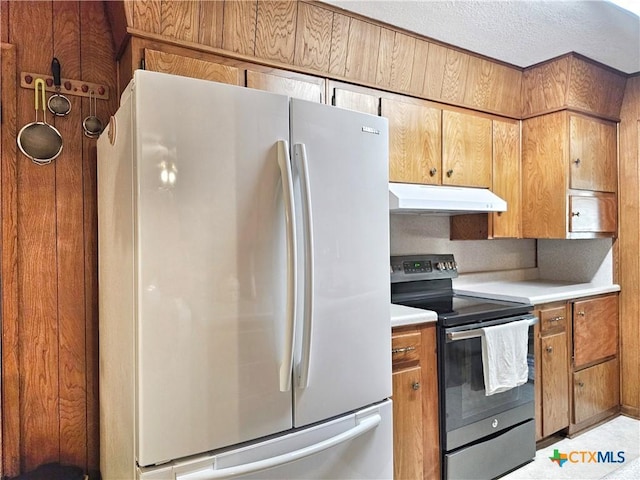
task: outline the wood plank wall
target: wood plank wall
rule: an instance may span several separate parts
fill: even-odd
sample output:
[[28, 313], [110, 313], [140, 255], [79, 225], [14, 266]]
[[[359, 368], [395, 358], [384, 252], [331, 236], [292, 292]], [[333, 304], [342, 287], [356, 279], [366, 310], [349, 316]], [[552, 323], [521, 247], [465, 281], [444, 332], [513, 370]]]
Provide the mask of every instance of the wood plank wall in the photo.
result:
[[166, 0], [139, 0], [122, 4], [109, 2], [109, 9], [124, 8], [132, 33], [151, 34], [156, 39], [169, 39], [186, 46], [207, 48], [214, 53], [232, 53], [245, 56], [247, 60], [265, 61], [272, 65], [382, 89], [515, 118], [521, 116], [521, 69], [421, 37], [318, 2], [308, 1], [212, 1], [200, 0], [177, 2]]
[[[33, 469], [42, 463], [55, 462], [78, 465], [88, 472], [99, 468], [97, 330], [96, 157], [95, 142], [82, 134], [82, 119], [89, 115], [88, 99], [70, 94], [71, 112], [65, 117], [46, 116], [62, 134], [64, 144], [62, 153], [50, 166], [35, 165], [15, 148], [16, 131], [34, 119], [34, 91], [15, 86], [20, 74], [25, 71], [50, 74], [51, 57], [55, 56], [61, 61], [63, 77], [105, 84], [114, 92], [108, 101], [97, 101], [97, 114], [105, 123], [117, 107], [115, 54], [103, 2], [41, 1], [4, 2], [0, 4], [2, 52], [2, 298], [3, 335], [2, 352], [2, 457], [3, 474], [10, 476]], [[5, 61], [5, 49], [15, 50], [15, 62]]]
[[640, 418], [640, 259], [638, 255], [640, 248], [640, 91], [640, 75], [628, 79], [621, 113], [619, 163], [619, 200], [621, 220], [619, 224], [619, 280], [622, 287], [620, 294], [620, 313], [622, 321], [620, 325], [621, 353], [621, 400], [623, 412]]

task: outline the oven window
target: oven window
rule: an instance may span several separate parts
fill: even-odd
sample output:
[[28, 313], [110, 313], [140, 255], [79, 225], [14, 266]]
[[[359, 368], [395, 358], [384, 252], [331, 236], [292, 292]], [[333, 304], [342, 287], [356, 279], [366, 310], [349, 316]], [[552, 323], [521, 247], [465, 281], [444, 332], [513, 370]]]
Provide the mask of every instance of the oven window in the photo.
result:
[[481, 341], [479, 337], [443, 343], [444, 354], [440, 357], [444, 363], [445, 413], [446, 431], [451, 431], [464, 426], [530, 402], [534, 400], [533, 336], [530, 330], [528, 355], [529, 371], [529, 381], [522, 386], [488, 396], [485, 395], [483, 370]]

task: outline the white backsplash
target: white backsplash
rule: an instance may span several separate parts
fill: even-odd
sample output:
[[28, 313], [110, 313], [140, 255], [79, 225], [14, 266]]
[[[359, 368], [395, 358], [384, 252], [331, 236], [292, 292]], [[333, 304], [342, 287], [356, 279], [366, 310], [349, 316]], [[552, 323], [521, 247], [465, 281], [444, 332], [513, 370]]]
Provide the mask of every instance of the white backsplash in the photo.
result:
[[390, 216], [390, 247], [392, 255], [427, 254], [441, 254], [450, 253], [454, 254], [461, 274], [469, 273], [533, 268], [536, 267], [536, 241], [531, 239], [523, 240], [506, 239], [486, 240], [462, 240], [450, 241], [449, 236], [450, 231], [449, 222], [449, 217], [443, 216], [394, 214]]
[[544, 279], [575, 282], [579, 283], [586, 282], [602, 285], [607, 285], [613, 283], [613, 266], [612, 239], [586, 239], [584, 240], [538, 240], [538, 264], [540, 278]]

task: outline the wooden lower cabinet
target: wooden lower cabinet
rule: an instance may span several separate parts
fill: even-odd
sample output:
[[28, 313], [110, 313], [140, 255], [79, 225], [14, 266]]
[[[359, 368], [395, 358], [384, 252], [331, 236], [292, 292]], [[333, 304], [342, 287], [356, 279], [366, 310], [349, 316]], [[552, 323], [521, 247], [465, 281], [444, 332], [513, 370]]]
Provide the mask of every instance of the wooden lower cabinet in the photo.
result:
[[592, 418], [596, 418], [615, 409], [619, 406], [619, 371], [617, 359], [613, 359], [574, 373], [573, 378], [574, 414], [574, 424], [580, 424]]
[[440, 479], [437, 366], [435, 324], [424, 324], [417, 326], [397, 327], [392, 333], [393, 389], [394, 439], [394, 476], [395, 480], [426, 479]]
[[536, 309], [539, 322], [536, 328], [536, 357], [535, 361], [536, 369], [536, 440], [547, 437], [569, 426], [570, 400], [569, 384], [570, 366], [568, 348], [568, 315], [566, 302], [541, 306]]

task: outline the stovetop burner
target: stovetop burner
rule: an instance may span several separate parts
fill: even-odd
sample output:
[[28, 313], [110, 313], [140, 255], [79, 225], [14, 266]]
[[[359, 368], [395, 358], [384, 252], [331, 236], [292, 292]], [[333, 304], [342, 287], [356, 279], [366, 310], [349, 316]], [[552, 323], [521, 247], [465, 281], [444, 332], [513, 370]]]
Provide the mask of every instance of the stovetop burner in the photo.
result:
[[438, 314], [438, 323], [444, 326], [452, 326], [479, 322], [523, 314], [532, 311], [532, 305], [456, 294], [453, 290], [451, 279], [457, 277], [457, 264], [452, 255], [417, 255], [413, 256], [391, 256], [391, 302], [398, 304], [434, 311]]

